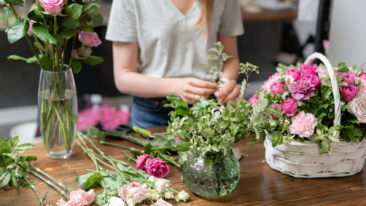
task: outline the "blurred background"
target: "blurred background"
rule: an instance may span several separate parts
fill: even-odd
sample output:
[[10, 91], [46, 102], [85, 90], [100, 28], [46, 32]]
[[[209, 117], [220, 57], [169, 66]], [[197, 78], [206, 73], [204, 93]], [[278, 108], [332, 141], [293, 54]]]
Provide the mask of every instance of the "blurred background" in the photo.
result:
[[[241, 62], [250, 62], [260, 67], [260, 74], [252, 77], [246, 99], [248, 99], [275, 70], [276, 63], [292, 64], [302, 61], [310, 54], [315, 51], [327, 53], [329, 45], [340, 40], [328, 41], [331, 32], [335, 33], [334, 38], [349, 38], [344, 36], [336, 37], [340, 33], [347, 33], [351, 30], [344, 30], [342, 26], [333, 27], [339, 31], [331, 31], [333, 23], [331, 19], [338, 18], [333, 14], [345, 14], [344, 6], [349, 4], [354, 6], [348, 10], [352, 15], [356, 9], [363, 13], [366, 7], [364, 0], [249, 0], [240, 0], [245, 34], [238, 38], [238, 48]], [[33, 129], [37, 116], [37, 93], [40, 68], [36, 65], [27, 64], [23, 62], [6, 60], [8, 55], [15, 54], [27, 57], [31, 56], [31, 52], [24, 39], [12, 45], [8, 43], [5, 32], [6, 20], [0, 11], [0, 136], [9, 136], [12, 131], [18, 131], [26, 125]], [[112, 47], [111, 42], [104, 39], [112, 0], [96, 0], [102, 5], [100, 10], [104, 17], [104, 25], [95, 30], [104, 43], [92, 51], [94, 55], [104, 57], [104, 63], [93, 67], [84, 66], [83, 71], [75, 76], [80, 108], [93, 104], [101, 104], [119, 108], [123, 105], [130, 106], [132, 101], [131, 96], [119, 93], [114, 85], [113, 76]], [[361, 23], [366, 19], [365, 14], [360, 14], [364, 16], [353, 17]], [[332, 55], [338, 60], [345, 56], [336, 52]], [[348, 25], [355, 20], [349, 19], [343, 24]], [[26, 6], [30, 6], [33, 0], [26, 0]], [[365, 29], [357, 34], [366, 36]], [[94, 101], [90, 101], [92, 94], [98, 94], [93, 96]], [[340, 10], [343, 8], [342, 12], [335, 12], [336, 8]], [[360, 43], [366, 48], [365, 42]]]

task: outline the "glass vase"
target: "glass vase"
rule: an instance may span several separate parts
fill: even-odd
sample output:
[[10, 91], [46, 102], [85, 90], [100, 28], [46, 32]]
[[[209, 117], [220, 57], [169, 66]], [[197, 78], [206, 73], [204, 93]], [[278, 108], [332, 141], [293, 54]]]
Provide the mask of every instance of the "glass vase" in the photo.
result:
[[42, 69], [40, 75], [38, 95], [38, 112], [40, 132], [42, 136], [45, 149], [49, 158], [58, 159], [67, 159], [72, 153], [75, 138], [77, 117], [77, 99], [75, 83], [72, 71], [72, 69], [65, 66], [62, 71], [56, 72], [47, 71]]
[[183, 179], [185, 183], [192, 192], [199, 196], [206, 198], [212, 199], [221, 198], [231, 193], [235, 189], [238, 184], [240, 177], [240, 166], [238, 162], [235, 158], [231, 150], [226, 154], [220, 153], [208, 153], [204, 155], [194, 152], [190, 155], [183, 165]]

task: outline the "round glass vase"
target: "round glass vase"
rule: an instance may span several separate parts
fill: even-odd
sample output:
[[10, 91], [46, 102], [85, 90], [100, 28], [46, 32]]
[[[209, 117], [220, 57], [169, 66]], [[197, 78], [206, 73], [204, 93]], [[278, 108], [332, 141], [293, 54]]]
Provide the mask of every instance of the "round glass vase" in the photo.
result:
[[183, 164], [183, 179], [185, 183], [192, 192], [197, 195], [206, 198], [211, 199], [215, 199], [224, 197], [231, 193], [237, 186], [240, 178], [240, 166], [237, 159], [234, 156], [233, 152], [230, 150], [226, 155], [221, 152], [215, 153], [208, 153], [204, 155], [201, 155], [197, 152], [193, 152]]
[[77, 118], [78, 109], [77, 108], [77, 100], [76, 89], [72, 69], [65, 65], [62, 71], [56, 72], [48, 71], [41, 69], [38, 94], [38, 115], [40, 132], [42, 136], [45, 149], [49, 158], [58, 159], [67, 159], [72, 153], [75, 138]]

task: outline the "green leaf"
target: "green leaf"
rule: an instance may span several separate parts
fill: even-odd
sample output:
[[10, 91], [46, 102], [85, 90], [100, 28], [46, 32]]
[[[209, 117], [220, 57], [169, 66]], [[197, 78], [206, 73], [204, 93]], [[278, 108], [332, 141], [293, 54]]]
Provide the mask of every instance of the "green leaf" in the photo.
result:
[[57, 39], [50, 33], [49, 32], [46, 28], [41, 25], [37, 23], [34, 23], [33, 26], [33, 30], [35, 35], [44, 42], [46, 42], [51, 44], [55, 44], [57, 43]]
[[348, 67], [344, 62], [340, 62], [338, 65], [338, 71], [341, 72], [349, 72], [349, 68]]
[[93, 172], [87, 174], [79, 176], [75, 179], [76, 184], [82, 189], [84, 190], [88, 190], [92, 188], [94, 188], [98, 185], [102, 178], [102, 177], [99, 173]]
[[25, 58], [17, 55], [11, 55], [7, 57], [9, 58], [7, 59], [12, 60], [19, 60], [24, 61], [28, 63], [37, 63], [37, 58], [34, 56], [29, 58]]
[[103, 16], [101, 14], [97, 13], [90, 15], [92, 24], [92, 25], [90, 26], [95, 27], [99, 26], [103, 24]]
[[45, 55], [41, 57], [40, 61], [41, 67], [45, 70], [51, 70], [53, 65], [53, 64], [52, 60], [47, 56]]
[[94, 66], [95, 65], [100, 64], [104, 62], [104, 59], [102, 57], [94, 56], [89, 56], [88, 58], [83, 60], [83, 63]]
[[177, 149], [179, 152], [183, 152], [188, 151], [190, 150], [191, 144], [188, 142], [182, 142], [181, 144], [177, 145]]
[[79, 30], [77, 29], [73, 30], [67, 30], [60, 32], [61, 37], [66, 38], [64, 39], [69, 39], [73, 37], [79, 33]]
[[76, 20], [81, 16], [83, 6], [79, 4], [75, 3], [74, 3], [72, 4], [71, 4], [66, 8], [66, 12], [67, 16], [72, 18]]
[[149, 154], [151, 153], [151, 148], [152, 148], [151, 144], [148, 144], [145, 146], [144, 153]]
[[100, 6], [99, 4], [91, 3], [92, 4], [88, 4], [84, 6], [84, 11], [88, 14], [90, 15], [91, 14], [97, 11], [100, 7]]
[[73, 60], [71, 64], [71, 66], [75, 74], [77, 74], [81, 71], [82, 67], [82, 65], [80, 61]]
[[25, 34], [26, 33], [25, 30], [26, 21], [24, 20], [18, 20], [8, 29], [7, 34], [8, 40], [10, 44], [12, 44], [16, 42], [22, 38]]
[[37, 9], [35, 8], [31, 10], [30, 10], [28, 14], [29, 15], [27, 15], [30, 20], [33, 20], [37, 22], [43, 22], [45, 18], [43, 13]]
[[22, 0], [5, 0], [6, 3], [11, 4], [15, 6], [24, 6], [24, 1]]

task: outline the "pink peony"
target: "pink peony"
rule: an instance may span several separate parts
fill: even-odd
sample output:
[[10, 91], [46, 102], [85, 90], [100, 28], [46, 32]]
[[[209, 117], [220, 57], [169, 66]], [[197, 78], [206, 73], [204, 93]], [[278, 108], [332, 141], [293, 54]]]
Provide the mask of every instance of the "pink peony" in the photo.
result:
[[251, 102], [252, 107], [254, 107], [256, 103], [257, 103], [259, 99], [257, 95], [258, 94], [254, 94], [248, 101], [250, 104]]
[[294, 81], [298, 81], [300, 78], [301, 74], [300, 70], [296, 69], [292, 69], [285, 71], [285, 74], [291, 76], [292, 76], [292, 77]]
[[295, 83], [291, 85], [290, 90], [292, 97], [296, 100], [300, 101], [307, 100], [314, 96], [315, 94], [315, 89], [316, 89], [309, 79], [305, 78], [300, 78], [300, 80]]
[[295, 116], [291, 118], [291, 122], [292, 122], [289, 128], [291, 134], [295, 134], [300, 136], [301, 137], [305, 137], [309, 138], [314, 132], [314, 130], [317, 125], [317, 120], [314, 116], [314, 115], [310, 113], [306, 113], [302, 111]]
[[157, 200], [152, 206], [171, 206], [173, 205], [167, 202], [161, 198]]
[[143, 154], [139, 156], [138, 155], [136, 163], [136, 167], [138, 170], [142, 170], [146, 172], [147, 170], [147, 163], [152, 159], [154, 158], [149, 154]]
[[141, 185], [141, 184], [137, 182], [133, 182], [127, 185], [126, 185], [118, 191], [118, 195], [124, 200], [126, 201], [127, 199], [132, 198], [136, 203], [140, 203], [146, 199], [147, 197], [147, 195], [148, 189], [146, 185]]
[[358, 77], [361, 79], [366, 81], [366, 73], [363, 72], [359, 74]]
[[287, 114], [287, 116], [292, 116], [296, 113], [298, 105], [297, 104], [296, 100], [295, 100], [291, 98], [287, 98], [287, 99], [283, 101], [280, 107], [281, 111]]
[[40, 2], [45, 11], [49, 13], [49, 14], [54, 16], [59, 14], [60, 13], [61, 13], [63, 5], [63, 0], [40, 0]]
[[78, 37], [79, 41], [83, 43], [85, 45], [89, 47], [95, 47], [99, 46], [102, 42], [99, 38], [97, 33], [95, 32], [80, 31]]
[[151, 160], [148, 162], [147, 170], [147, 173], [153, 176], [160, 178], [164, 178], [169, 172], [169, 168], [167, 164], [162, 160], [158, 158], [155, 158]]
[[34, 33], [33, 28], [33, 24], [37, 22], [33, 20], [30, 20], [29, 23], [29, 27], [27, 33], [28, 36], [32, 36]]
[[343, 76], [343, 82], [352, 83], [352, 84], [356, 81], [356, 77], [348, 73], [341, 73], [339, 74]]
[[310, 74], [317, 75], [317, 72], [318, 66], [310, 64], [302, 64], [301, 66], [300, 64], [300, 69], [303, 74]]
[[315, 87], [316, 89], [320, 89], [321, 87], [321, 81], [317, 75], [309, 74], [305, 74], [300, 77], [301, 82], [302, 81], [309, 82], [311, 86]]
[[285, 88], [285, 86], [280, 82], [275, 82], [270, 86], [270, 90], [274, 95], [281, 94], [284, 92]]
[[341, 86], [340, 89], [342, 93], [342, 97], [347, 101], [351, 101], [357, 94], [358, 90], [356, 86], [352, 84], [351, 84], [347, 86]]

